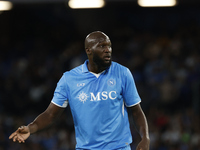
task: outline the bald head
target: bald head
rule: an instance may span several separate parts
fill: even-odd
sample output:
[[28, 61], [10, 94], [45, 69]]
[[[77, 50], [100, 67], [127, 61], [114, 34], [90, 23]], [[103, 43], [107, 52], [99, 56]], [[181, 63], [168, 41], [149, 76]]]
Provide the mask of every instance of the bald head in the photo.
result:
[[95, 31], [87, 35], [87, 37], [85, 39], [85, 49], [87, 49], [94, 45], [94, 44], [103, 42], [104, 41], [108, 39], [109, 41], [109, 37], [104, 33], [100, 31]]
[[100, 31], [96, 31], [91, 33], [85, 38], [85, 50], [87, 54], [89, 62], [88, 63], [88, 69], [92, 72], [98, 73], [104, 70], [111, 65], [111, 55], [112, 53], [111, 42], [108, 36], [104, 33]]

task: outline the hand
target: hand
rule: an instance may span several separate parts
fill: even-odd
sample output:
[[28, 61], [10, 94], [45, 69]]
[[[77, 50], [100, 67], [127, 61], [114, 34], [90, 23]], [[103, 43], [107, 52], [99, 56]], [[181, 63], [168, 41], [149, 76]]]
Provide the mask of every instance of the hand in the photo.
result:
[[25, 143], [25, 140], [30, 136], [30, 132], [28, 126], [22, 126], [20, 127], [14, 132], [9, 136], [9, 139], [13, 139], [13, 142], [19, 141], [17, 142], [21, 143]]
[[148, 138], [143, 138], [138, 145], [136, 149], [137, 150], [149, 150], [150, 139]]

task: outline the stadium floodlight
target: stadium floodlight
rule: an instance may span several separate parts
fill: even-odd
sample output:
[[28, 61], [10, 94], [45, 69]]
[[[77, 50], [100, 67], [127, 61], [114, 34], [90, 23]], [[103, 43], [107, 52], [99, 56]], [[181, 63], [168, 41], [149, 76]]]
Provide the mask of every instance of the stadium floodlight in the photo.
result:
[[13, 4], [11, 2], [7, 1], [0, 1], [0, 11], [2, 11], [11, 10], [13, 6]]
[[142, 7], [171, 7], [176, 5], [177, 4], [176, 0], [138, 0], [138, 4]]
[[100, 8], [104, 7], [105, 3], [105, 1], [103, 0], [69, 0], [68, 4], [70, 8], [76, 9], [80, 9], [81, 7], [81, 9], [88, 8]]

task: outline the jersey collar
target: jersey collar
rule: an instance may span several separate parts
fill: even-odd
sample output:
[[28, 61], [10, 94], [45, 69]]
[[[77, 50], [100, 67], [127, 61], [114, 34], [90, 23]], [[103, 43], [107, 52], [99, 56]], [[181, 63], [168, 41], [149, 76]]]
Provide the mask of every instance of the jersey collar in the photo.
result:
[[89, 60], [86, 60], [82, 66], [82, 72], [87, 73], [85, 72], [89, 72], [88, 67], [87, 69], [87, 64]]

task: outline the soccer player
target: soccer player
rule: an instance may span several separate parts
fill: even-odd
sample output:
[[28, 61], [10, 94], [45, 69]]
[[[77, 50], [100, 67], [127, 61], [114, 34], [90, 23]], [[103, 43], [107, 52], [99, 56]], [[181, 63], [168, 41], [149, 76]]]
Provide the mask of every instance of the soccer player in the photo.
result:
[[26, 126], [19, 127], [15, 132], [10, 135], [9, 139], [13, 139], [14, 142], [24, 143], [27, 138], [32, 134], [50, 125], [63, 111], [65, 107], [69, 104], [70, 106], [74, 122], [76, 137], [76, 149], [81, 150], [87, 149], [88, 150], [131, 150], [130, 145], [132, 142], [132, 136], [130, 130], [128, 118], [127, 107], [131, 107], [132, 113], [136, 128], [139, 132], [141, 139], [137, 147], [137, 150], [149, 150], [149, 145], [150, 141], [149, 137], [147, 121], [140, 105], [141, 100], [138, 94], [133, 77], [129, 69], [111, 60], [112, 49], [111, 46], [111, 42], [108, 36], [104, 33], [96, 30], [88, 35], [85, 40], [85, 48], [88, 58], [83, 64], [69, 71], [65, 72], [59, 81], [55, 90], [53, 98], [47, 109], [42, 113], [32, 122]]

